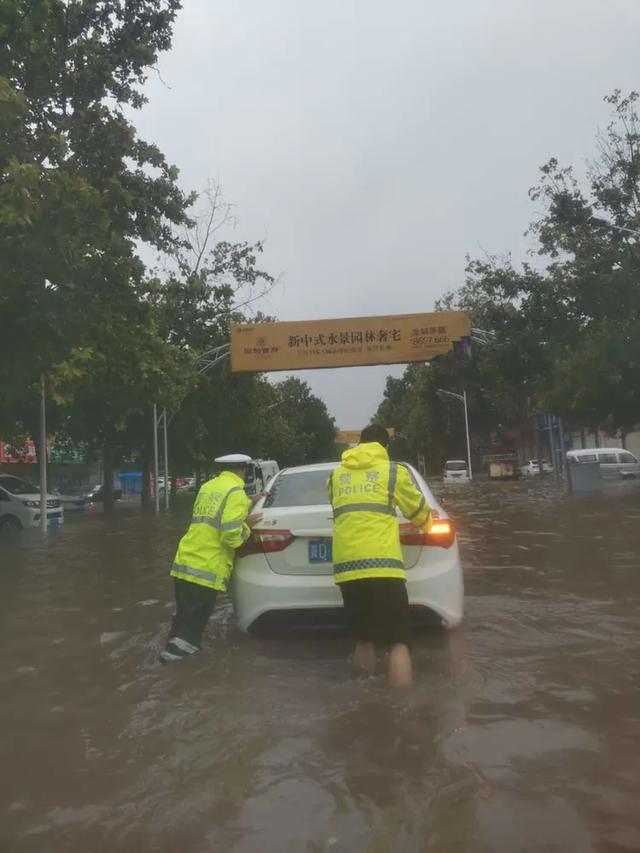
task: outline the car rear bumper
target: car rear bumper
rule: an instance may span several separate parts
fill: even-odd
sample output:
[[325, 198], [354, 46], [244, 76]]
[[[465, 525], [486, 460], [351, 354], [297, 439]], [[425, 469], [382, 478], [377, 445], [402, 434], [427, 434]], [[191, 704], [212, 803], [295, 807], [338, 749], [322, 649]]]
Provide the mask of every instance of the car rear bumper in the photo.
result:
[[[311, 575], [288, 575], [276, 574], [269, 569], [263, 556], [254, 555], [242, 559], [233, 575], [232, 596], [238, 627], [246, 632], [267, 614], [301, 610], [325, 610], [330, 613], [342, 607], [342, 597], [331, 576]], [[457, 545], [453, 545], [434, 565], [423, 566], [419, 564], [407, 571], [407, 587], [411, 608], [418, 616], [435, 614], [445, 626], [454, 627], [460, 623], [463, 615], [463, 582]]]

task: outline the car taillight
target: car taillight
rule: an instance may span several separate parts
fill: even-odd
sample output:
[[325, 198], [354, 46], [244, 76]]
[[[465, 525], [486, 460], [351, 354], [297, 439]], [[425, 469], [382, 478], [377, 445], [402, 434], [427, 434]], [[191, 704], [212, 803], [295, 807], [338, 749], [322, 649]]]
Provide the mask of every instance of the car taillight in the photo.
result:
[[289, 530], [254, 530], [246, 543], [237, 550], [237, 555], [241, 557], [253, 554], [257, 554], [278, 552], [283, 550], [294, 541], [295, 537]]
[[402, 544], [408, 545], [431, 546], [449, 548], [453, 543], [455, 539], [455, 531], [453, 523], [450, 519], [434, 518], [429, 533], [411, 524], [403, 524], [400, 528], [400, 539]]

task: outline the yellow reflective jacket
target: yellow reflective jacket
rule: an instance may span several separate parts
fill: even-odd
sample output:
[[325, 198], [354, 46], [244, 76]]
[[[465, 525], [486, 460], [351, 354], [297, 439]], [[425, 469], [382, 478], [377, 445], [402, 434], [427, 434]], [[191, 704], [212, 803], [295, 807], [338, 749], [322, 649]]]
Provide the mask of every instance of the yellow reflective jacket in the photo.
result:
[[333, 471], [327, 485], [328, 492], [334, 515], [333, 548], [334, 575], [336, 583], [365, 578], [406, 578], [399, 532], [399, 523], [395, 508], [399, 508], [404, 517], [420, 528], [429, 522], [430, 511], [408, 468], [399, 463], [389, 461], [388, 453], [380, 443], [373, 442], [360, 445], [343, 453], [341, 465]]
[[231, 471], [225, 471], [203, 485], [197, 496], [189, 529], [180, 541], [171, 572], [174, 577], [220, 591], [226, 591], [233, 566], [236, 549], [249, 539], [250, 531], [246, 523], [251, 503], [245, 492], [243, 480]]

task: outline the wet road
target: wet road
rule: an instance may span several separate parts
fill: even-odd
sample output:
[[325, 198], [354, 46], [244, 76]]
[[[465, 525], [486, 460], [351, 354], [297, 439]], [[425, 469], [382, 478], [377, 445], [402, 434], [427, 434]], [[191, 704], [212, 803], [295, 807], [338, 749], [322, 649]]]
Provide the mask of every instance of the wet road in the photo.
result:
[[463, 548], [467, 595], [464, 628], [450, 634], [424, 633], [415, 639], [416, 687], [407, 695], [390, 695], [381, 681], [351, 682], [344, 662], [345, 640], [333, 635], [254, 641], [236, 633], [228, 605], [219, 608], [207, 634], [206, 651], [190, 661], [162, 669], [155, 662], [172, 608], [166, 569], [184, 522], [179, 516], [157, 521], [123, 511], [111, 522], [99, 516], [72, 521], [43, 548], [36, 536], [0, 546], [0, 740], [0, 850], [10, 853], [79, 853], [173, 851], [409, 853], [550, 853], [640, 851], [640, 495], [637, 490], [618, 491], [609, 499], [569, 500], [555, 493], [550, 483], [455, 486], [445, 493], [446, 506], [458, 523]]

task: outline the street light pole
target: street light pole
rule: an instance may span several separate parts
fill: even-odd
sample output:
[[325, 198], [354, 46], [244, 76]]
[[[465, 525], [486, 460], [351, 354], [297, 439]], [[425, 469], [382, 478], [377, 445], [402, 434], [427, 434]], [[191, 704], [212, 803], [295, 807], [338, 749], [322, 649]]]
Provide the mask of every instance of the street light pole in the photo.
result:
[[640, 239], [640, 231], [639, 231], [622, 226], [618, 226], [599, 217], [591, 216], [588, 221], [589, 224], [604, 227], [621, 232], [631, 234]]
[[450, 397], [457, 400], [463, 404], [464, 408], [467, 455], [469, 479], [471, 481], [473, 477], [472, 472], [471, 452], [470, 443], [470, 434], [467, 403], [466, 390], [464, 390], [462, 395], [444, 389], [436, 388], [437, 393]]

